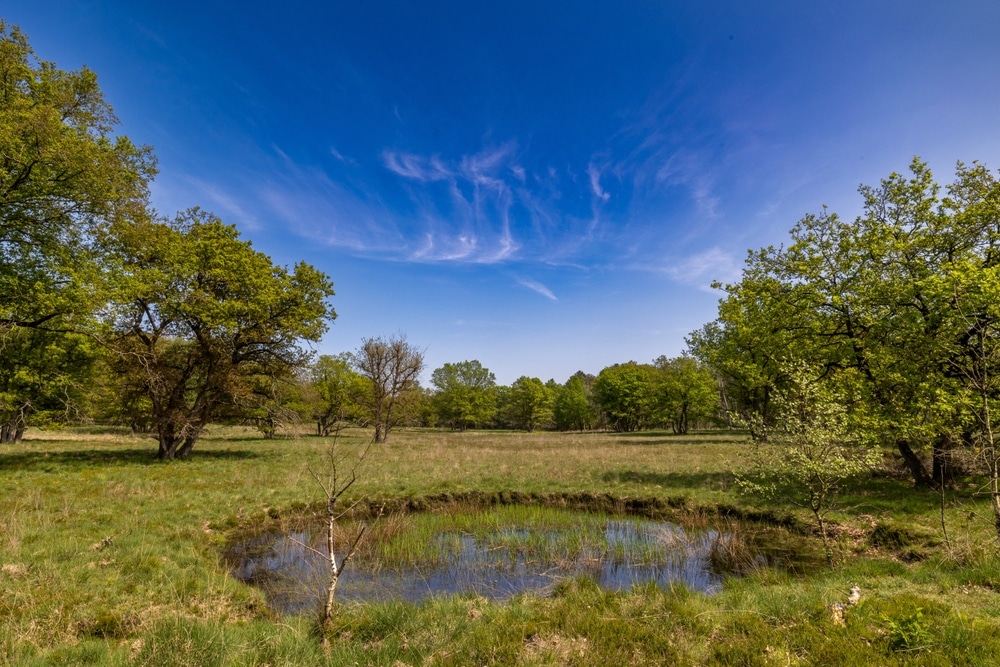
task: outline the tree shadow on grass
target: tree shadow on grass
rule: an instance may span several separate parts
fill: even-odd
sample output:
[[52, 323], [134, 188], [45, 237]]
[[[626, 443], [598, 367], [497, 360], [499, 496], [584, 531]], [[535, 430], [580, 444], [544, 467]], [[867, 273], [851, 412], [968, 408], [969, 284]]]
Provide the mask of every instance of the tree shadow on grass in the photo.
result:
[[259, 458], [262, 454], [248, 450], [213, 450], [193, 451], [188, 459], [167, 462], [159, 460], [156, 455], [156, 448], [146, 448], [119, 449], [42, 451], [4, 451], [0, 447], [0, 472], [29, 471], [57, 472], [78, 470], [95, 467], [136, 466], [140, 467], [170, 464], [177, 464], [181, 465], [203, 461], [245, 460]]

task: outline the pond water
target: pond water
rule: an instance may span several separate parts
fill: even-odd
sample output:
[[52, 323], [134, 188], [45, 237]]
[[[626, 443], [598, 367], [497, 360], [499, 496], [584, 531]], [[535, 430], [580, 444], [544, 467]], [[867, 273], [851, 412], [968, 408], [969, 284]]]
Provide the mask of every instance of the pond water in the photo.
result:
[[[350, 561], [337, 586], [338, 601], [419, 601], [435, 595], [462, 594], [477, 595], [500, 601], [524, 591], [544, 592], [566, 577], [589, 576], [606, 589], [622, 590], [651, 581], [665, 587], [676, 581], [694, 590], [712, 593], [720, 588], [723, 576], [713, 570], [710, 555], [714, 544], [726, 536], [712, 530], [688, 533], [673, 523], [626, 518], [592, 518], [589, 524], [555, 528], [499, 527], [494, 530], [473, 534], [451, 531], [433, 536], [423, 565], [410, 562], [387, 565], [383, 559], [361, 554]], [[273, 608], [288, 615], [314, 609], [325, 596], [330, 564], [325, 559], [325, 534], [319, 530], [262, 534], [236, 544], [227, 555], [235, 578], [264, 589]]]

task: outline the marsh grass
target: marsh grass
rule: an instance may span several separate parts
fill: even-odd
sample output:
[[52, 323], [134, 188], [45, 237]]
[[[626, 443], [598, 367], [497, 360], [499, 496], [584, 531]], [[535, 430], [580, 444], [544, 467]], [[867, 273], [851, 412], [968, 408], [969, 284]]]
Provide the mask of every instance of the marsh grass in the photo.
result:
[[[708, 597], [677, 587], [644, 586], [630, 592], [604, 592], [585, 579], [565, 581], [548, 596], [519, 595], [502, 604], [453, 596], [420, 604], [343, 605], [334, 619], [329, 654], [321, 650], [312, 617], [277, 617], [261, 592], [230, 577], [220, 554], [232, 531], [256, 525], [291, 523], [315, 510], [319, 501], [306, 467], [327, 448], [327, 440], [303, 436], [264, 440], [250, 429], [214, 428], [186, 462], [157, 463], [155, 441], [118, 431], [29, 431], [23, 444], [0, 447], [0, 665], [101, 664], [105, 665], [514, 664], [991, 664], [1000, 651], [1000, 566], [987, 503], [975, 494], [974, 480], [948, 496], [945, 509], [951, 548], [940, 537], [940, 497], [915, 491], [892, 474], [854, 480], [846, 487], [841, 510], [831, 515], [839, 563], [833, 572], [789, 573], [768, 568], [728, 580], [720, 594]], [[399, 430], [387, 445], [372, 451], [372, 466], [353, 491], [358, 497], [387, 498], [418, 504], [470, 494], [491, 498], [546, 497], [569, 508], [576, 502], [599, 502], [644, 514], [662, 512], [797, 520], [784, 506], [758, 500], [752, 505], [729, 489], [728, 461], [740, 466], [745, 448], [742, 436], [705, 434], [676, 440], [668, 434], [455, 433], [427, 430]], [[926, 627], [919, 651], [899, 650], [892, 640], [892, 624]], [[843, 601], [854, 583], [862, 589], [861, 602], [847, 611], [844, 627], [832, 623], [828, 605]], [[906, 533], [908, 545], [870, 536], [880, 522]], [[350, 430], [340, 435], [344, 445], [363, 447], [371, 434]], [[795, 536], [814, 548], [818, 538], [806, 531]], [[394, 529], [404, 535], [410, 525], [402, 518]]]

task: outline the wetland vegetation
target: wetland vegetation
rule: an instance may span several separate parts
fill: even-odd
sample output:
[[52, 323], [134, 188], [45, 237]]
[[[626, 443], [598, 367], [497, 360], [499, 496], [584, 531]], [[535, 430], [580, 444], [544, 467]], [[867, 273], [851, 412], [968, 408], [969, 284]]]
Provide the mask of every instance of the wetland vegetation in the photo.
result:
[[[319, 461], [330, 441], [316, 437], [266, 439], [247, 429], [212, 427], [199, 457], [171, 463], [155, 462], [141, 438], [94, 428], [56, 432], [28, 431], [24, 442], [0, 456], [4, 487], [0, 503], [0, 653], [7, 664], [285, 665], [304, 664], [987, 664], [1000, 648], [1000, 561], [992, 544], [989, 503], [966, 486], [947, 495], [945, 509], [950, 546], [942, 540], [939, 495], [915, 492], [890, 457], [879, 472], [851, 480], [829, 522], [837, 568], [825, 568], [821, 543], [806, 513], [790, 512], [779, 502], [736, 494], [731, 469], [740, 467], [748, 446], [740, 434], [498, 433], [405, 429], [374, 451], [357, 483], [354, 499], [391, 500], [381, 538], [366, 546], [396, 564], [423, 559], [443, 532], [489, 539], [525, 553], [551, 546], [529, 532], [503, 531], [512, 526], [577, 526], [594, 537], [609, 516], [579, 514], [586, 507], [606, 515], [711, 526], [727, 519], [762, 520], [788, 534], [791, 552], [820, 564], [804, 571], [780, 567], [753, 567], [740, 576], [723, 576], [714, 593], [699, 592], [687, 583], [643, 583], [620, 590], [604, 590], [588, 576], [568, 576], [539, 591], [514, 594], [501, 602], [475, 592], [435, 595], [418, 602], [395, 599], [367, 603], [342, 598], [322, 648], [313, 611], [283, 616], [259, 589], [232, 577], [224, 553], [233, 539], [249, 530], [296, 528], [322, 514], [323, 504], [306, 467]], [[342, 445], [363, 447], [371, 435], [361, 430], [342, 433]], [[860, 588], [860, 602], [848, 606], [850, 588]], [[846, 607], [840, 620], [831, 611], [837, 603]]]
[[[337, 587], [339, 600], [376, 601], [403, 600], [417, 603], [441, 595], [474, 595], [501, 602], [521, 592], [545, 595], [566, 579], [590, 577], [603, 589], [624, 590], [649, 582], [668, 587], [676, 583], [695, 591], [709, 594], [719, 591], [725, 574], [737, 574], [768, 565], [769, 559], [761, 552], [768, 550], [779, 560], [776, 549], [758, 544], [757, 533], [730, 520], [689, 522], [684, 526], [666, 521], [553, 508], [525, 498], [515, 504], [499, 504], [484, 508], [466, 500], [441, 504], [437, 511], [394, 514], [375, 525]], [[304, 526], [285, 530], [252, 531], [250, 536], [240, 536], [225, 552], [235, 577], [264, 589], [272, 606], [283, 613], [314, 612], [326, 591], [329, 562], [325, 549], [325, 525]], [[338, 560], [343, 558], [351, 535], [359, 532], [352, 521], [340, 527]]]
[[[681, 357], [608, 365], [595, 376], [579, 371], [562, 384], [524, 375], [505, 387], [477, 359], [445, 364], [431, 373], [432, 391], [420, 386], [424, 352], [402, 334], [364, 338], [354, 353], [317, 357], [312, 351], [335, 317], [332, 280], [310, 264], [278, 265], [220, 218], [195, 207], [168, 220], [150, 205], [153, 150], [114, 133], [118, 122], [90, 70], [64, 71], [37, 57], [18, 27], [0, 22], [0, 418], [0, 658], [5, 664], [194, 665], [879, 664], [990, 665], [1000, 653], [1000, 447], [995, 436], [1000, 384], [1000, 180], [979, 163], [956, 165], [954, 182], [940, 187], [923, 161], [862, 190], [863, 212], [850, 223], [829, 212], [805, 216], [791, 231], [790, 244], [751, 251], [737, 284], [724, 285], [717, 318], [689, 335]], [[311, 600], [324, 589], [310, 582], [313, 556], [329, 573], [321, 621]], [[334, 609], [334, 591], [343, 570], [346, 584]]]

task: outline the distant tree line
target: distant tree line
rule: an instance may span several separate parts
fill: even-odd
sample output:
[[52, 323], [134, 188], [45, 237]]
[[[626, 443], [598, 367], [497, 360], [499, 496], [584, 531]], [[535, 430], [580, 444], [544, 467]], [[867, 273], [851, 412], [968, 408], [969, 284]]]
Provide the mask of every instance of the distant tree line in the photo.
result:
[[692, 358], [611, 367], [595, 377], [579, 373], [563, 384], [524, 376], [508, 387], [496, 386], [494, 375], [477, 361], [452, 362], [432, 372], [430, 389], [420, 387], [423, 353], [400, 336], [366, 338], [355, 352], [316, 358], [304, 345], [318, 341], [334, 318], [332, 281], [307, 263], [281, 267], [241, 237], [236, 227], [197, 207], [167, 219], [149, 204], [149, 184], [157, 171], [154, 151], [115, 133], [118, 121], [89, 69], [68, 72], [37, 58], [20, 29], [0, 21], [0, 442], [17, 442], [28, 426], [91, 420], [121, 423], [156, 437], [160, 459], [188, 457], [208, 423], [221, 422], [251, 423], [268, 438], [303, 420], [314, 421], [318, 435], [330, 435], [347, 423], [373, 428], [375, 441], [384, 442], [399, 424], [425, 424], [454, 429], [491, 428], [586, 430], [596, 428], [627, 430], [668, 426], [681, 433], [714, 417], [717, 392], [708, 371]]
[[[718, 383], [706, 367], [691, 357], [661, 358], [650, 364], [625, 363], [608, 367], [596, 376], [578, 372], [562, 384], [522, 375], [509, 386], [497, 385], [494, 374], [477, 360], [447, 363], [431, 372], [431, 387], [423, 388], [413, 379], [401, 392], [397, 423], [457, 430], [478, 429], [557, 430], [565, 431], [603, 429], [630, 431], [645, 429], [670, 429], [677, 433], [687, 433], [690, 428], [716, 427], [722, 423]], [[365, 344], [357, 352], [319, 357], [301, 384], [299, 395], [311, 397], [301, 405], [312, 404], [300, 417], [313, 419], [318, 434], [328, 435], [339, 425], [374, 425], [377, 412], [372, 397], [372, 375], [366, 371]]]

